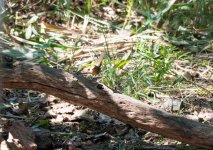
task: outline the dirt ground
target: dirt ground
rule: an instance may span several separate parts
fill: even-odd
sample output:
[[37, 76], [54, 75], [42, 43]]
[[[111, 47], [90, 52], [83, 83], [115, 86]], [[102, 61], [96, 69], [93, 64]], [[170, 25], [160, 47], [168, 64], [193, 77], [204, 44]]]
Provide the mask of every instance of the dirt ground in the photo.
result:
[[[74, 105], [61, 101], [53, 96], [28, 90], [16, 90], [4, 89], [1, 93], [1, 105], [0, 103], [2, 132], [1, 137], [2, 141], [8, 141], [1, 145], [1, 148], [6, 147], [11, 147], [25, 149], [22, 147], [28, 145], [31, 143], [30, 149], [35, 149], [36, 146], [39, 149], [53, 149], [57, 150], [61, 149], [72, 150], [121, 150], [125, 149], [130, 150], [134, 149], [139, 150], [143, 149], [148, 150], [164, 150], [187, 149], [201, 149], [199, 148], [195, 148], [181, 143], [141, 129], [134, 128], [117, 120], [105, 115], [81, 106]], [[184, 115], [188, 118], [200, 121], [201, 122], [205, 121], [211, 122], [212, 108], [213, 104], [212, 101], [207, 101], [196, 99], [198, 100], [194, 100], [194, 104], [198, 106], [202, 113], [197, 114], [190, 114]], [[161, 107], [161, 109], [170, 109], [171, 100], [167, 99], [166, 102], [160, 104], [160, 102], [156, 103], [155, 107]]]

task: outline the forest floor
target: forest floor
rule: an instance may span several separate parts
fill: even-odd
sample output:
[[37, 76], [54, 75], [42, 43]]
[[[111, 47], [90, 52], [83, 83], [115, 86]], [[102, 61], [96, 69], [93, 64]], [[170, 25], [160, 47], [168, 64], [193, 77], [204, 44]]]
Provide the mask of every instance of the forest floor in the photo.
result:
[[[22, 3], [8, 6], [10, 11], [9, 19], [2, 25], [3, 31], [1, 32], [0, 45], [1, 52], [15, 58], [14, 63], [21, 61], [32, 61], [40, 63], [72, 73], [82, 73], [87, 77], [107, 85], [111, 88], [123, 93], [139, 99], [156, 108], [194, 120], [203, 123], [213, 125], [213, 64], [212, 41], [202, 40], [207, 36], [207, 32], [195, 32], [191, 31], [187, 32], [187, 37], [183, 36], [184, 40], [169, 36], [174, 32], [161, 30], [147, 29], [140, 33], [134, 33], [127, 29], [114, 28], [106, 21], [110, 22], [114, 16], [118, 15], [118, 10], [108, 6], [104, 7], [95, 11], [104, 21], [88, 17], [83, 17], [76, 13], [72, 12], [71, 29], [67, 29], [66, 25], [61, 17], [56, 14], [52, 14], [51, 10], [43, 10], [47, 5], [39, 7], [39, 2], [29, 8], [28, 7], [22, 8], [24, 0]], [[144, 130], [136, 128], [100, 113], [82, 106], [78, 106], [62, 101], [54, 96], [25, 89], [3, 89], [0, 94], [0, 124], [2, 128], [0, 140], [7, 139], [11, 139], [9, 146], [13, 142], [15, 148], [19, 147], [18, 141], [24, 141], [33, 145], [36, 144], [39, 149], [45, 149], [92, 150], [175, 150], [203, 150], [200, 148], [194, 147]], [[91, 74], [91, 69], [97, 62], [98, 56], [105, 52], [108, 55], [102, 60], [101, 73], [95, 76]], [[136, 15], [132, 17], [132, 23], [138, 23], [136, 19], [143, 19]], [[8, 147], [8, 143], [1, 144], [1, 146]], [[176, 34], [182, 34], [181, 30], [176, 32]], [[196, 40], [202, 44], [192, 43]], [[117, 21], [124, 21], [125, 17]], [[13, 137], [8, 133], [14, 133]]]
[[[105, 115], [89, 109], [85, 107], [73, 105], [69, 103], [61, 101], [53, 96], [27, 90], [13, 90], [5, 89], [1, 96], [1, 124], [4, 128], [5, 134], [9, 134], [10, 132], [14, 135], [13, 140], [17, 139], [36, 143], [39, 149], [65, 149], [72, 150], [76, 149], [83, 150], [112, 150], [116, 149], [121, 150], [125, 149], [129, 150], [133, 149], [158, 150], [166, 150], [187, 149], [197, 150], [202, 148], [192, 147], [171, 139], [140, 129], [131, 127], [131, 126]], [[185, 117], [191, 119], [212, 124], [213, 106], [212, 99], [203, 97], [189, 97], [188, 102], [191, 100], [193, 104], [188, 105], [184, 111], [186, 113]], [[168, 98], [165, 99], [161, 102], [155, 103], [154, 106], [160, 109], [164, 106], [168, 109]], [[33, 140], [22, 138], [19, 134], [26, 136], [29, 132], [28, 130], [34, 131], [30, 134], [35, 137], [35, 141]], [[20, 122], [17, 122], [18, 120], [22, 122], [24, 126], [20, 126]], [[193, 107], [196, 107], [196, 111], [192, 112]], [[13, 128], [18, 130], [14, 134]], [[179, 103], [177, 99], [175, 99], [175, 103]], [[184, 104], [188, 104], [185, 101]], [[15, 104], [12, 107], [11, 104]]]

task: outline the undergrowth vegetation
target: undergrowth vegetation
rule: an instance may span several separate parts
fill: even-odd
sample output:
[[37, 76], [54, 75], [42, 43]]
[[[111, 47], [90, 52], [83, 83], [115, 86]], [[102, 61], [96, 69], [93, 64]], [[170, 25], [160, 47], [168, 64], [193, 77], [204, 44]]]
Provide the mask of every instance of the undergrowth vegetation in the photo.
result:
[[132, 52], [125, 55], [120, 60], [120, 58], [112, 60], [108, 59], [105, 61], [104, 70], [102, 76], [102, 81], [109, 86], [122, 91], [121, 92], [135, 97], [141, 99], [145, 96], [146, 97], [153, 91], [152, 87], [158, 86], [162, 84], [171, 85], [173, 80], [169, 81], [165, 80], [166, 76], [172, 68], [173, 62], [178, 58], [178, 54], [173, 46], [168, 46], [160, 45], [153, 43], [145, 43], [139, 41], [134, 47]]

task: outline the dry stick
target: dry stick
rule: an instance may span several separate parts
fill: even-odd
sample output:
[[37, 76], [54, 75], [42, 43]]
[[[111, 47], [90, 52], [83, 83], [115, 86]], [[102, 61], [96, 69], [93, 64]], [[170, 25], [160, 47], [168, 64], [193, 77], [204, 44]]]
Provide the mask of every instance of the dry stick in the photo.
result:
[[[100, 47], [94, 46], [87, 46], [87, 48], [83, 48], [77, 51], [74, 55], [76, 56], [80, 54], [80, 53], [95, 52], [100, 51], [104, 51], [105, 48], [106, 50], [106, 46], [98, 46]], [[107, 44], [109, 45], [108, 48], [109, 51], [113, 49], [117, 49], [125, 47], [132, 47], [133, 45], [133, 43], [126, 43], [128, 44], [123, 43], [121, 44]]]
[[[66, 56], [70, 56], [74, 58], [75, 59], [77, 59], [82, 58], [80, 59], [87, 57], [91, 57], [91, 56], [90, 52], [94, 53], [95, 52], [104, 52], [106, 47], [102, 46], [98, 47], [94, 46], [89, 47], [91, 48], [84, 49], [86, 48], [81, 48], [81, 49], [77, 51], [73, 54], [69, 52], [67, 54], [66, 52], [62, 55]], [[121, 42], [124, 44], [119, 43], [119, 44], [117, 43], [113, 43], [109, 44], [108, 50], [110, 51], [114, 49], [118, 49], [120, 50], [114, 51], [111, 53], [115, 54], [129, 50], [130, 50], [134, 43], [125, 43]], [[88, 62], [86, 63], [93, 61], [94, 59], [89, 58], [89, 61], [86, 60], [85, 62]], [[65, 60], [68, 58], [62, 58], [60, 61], [60, 62]], [[81, 62], [80, 64], [82, 64]], [[84, 63], [84, 60], [83, 61]]]
[[28, 64], [20, 64], [15, 67], [11, 69], [7, 69], [1, 70], [0, 75], [0, 79], [2, 79], [2, 83], [0, 84], [0, 88], [21, 88], [30, 89], [47, 93], [56, 96], [73, 104], [82, 105], [100, 112], [110, 116], [133, 126], [141, 128], [179, 141], [193, 145], [198, 146], [209, 149], [213, 149], [213, 126], [212, 126], [194, 121], [156, 109], [140, 101], [113, 91], [105, 86], [92, 81], [83, 77], [72, 74], [67, 73], [61, 70], [56, 69], [38, 65], [31, 64], [27, 63]]

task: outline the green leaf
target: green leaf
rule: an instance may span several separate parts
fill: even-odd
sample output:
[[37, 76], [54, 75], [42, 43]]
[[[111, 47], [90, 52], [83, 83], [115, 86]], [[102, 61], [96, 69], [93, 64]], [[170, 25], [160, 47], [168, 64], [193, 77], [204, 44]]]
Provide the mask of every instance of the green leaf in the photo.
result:
[[45, 120], [39, 120], [39, 125], [42, 126], [46, 126], [50, 123], [49, 122], [46, 118]]
[[87, 13], [90, 14], [91, 8], [91, 0], [86, 0], [87, 9]]
[[130, 58], [131, 54], [131, 51], [129, 52], [122, 57], [122, 60], [126, 60]]
[[40, 35], [38, 33], [34, 27], [33, 25], [32, 28], [32, 33], [35, 35]]
[[33, 17], [26, 23], [29, 25], [37, 21], [38, 17], [37, 15], [33, 15]]
[[123, 60], [121, 61], [117, 64], [116, 64], [114, 68], [121, 68], [130, 60]]
[[16, 59], [17, 60], [31, 60], [37, 57], [38, 57], [38, 55], [34, 53], [38, 50], [32, 48], [22, 47], [14, 47], [9, 49], [5, 49], [1, 51], [0, 50], [0, 54], [5, 54], [10, 56]]
[[25, 33], [25, 37], [26, 39], [30, 39], [32, 35], [32, 25], [30, 24], [27, 28]]
[[49, 125], [49, 121], [46, 119], [44, 120], [39, 120], [38, 123], [35, 124], [31, 127], [33, 128], [37, 128], [41, 126], [45, 126]]
[[162, 18], [165, 13], [169, 11], [174, 4], [175, 4], [176, 0], [169, 0], [167, 4], [167, 7], [160, 11], [158, 13], [156, 16], [156, 20], [158, 21]]
[[0, 110], [7, 109], [7, 108], [11, 108], [12, 106], [13, 105], [2, 103], [4, 104], [0, 104]]

